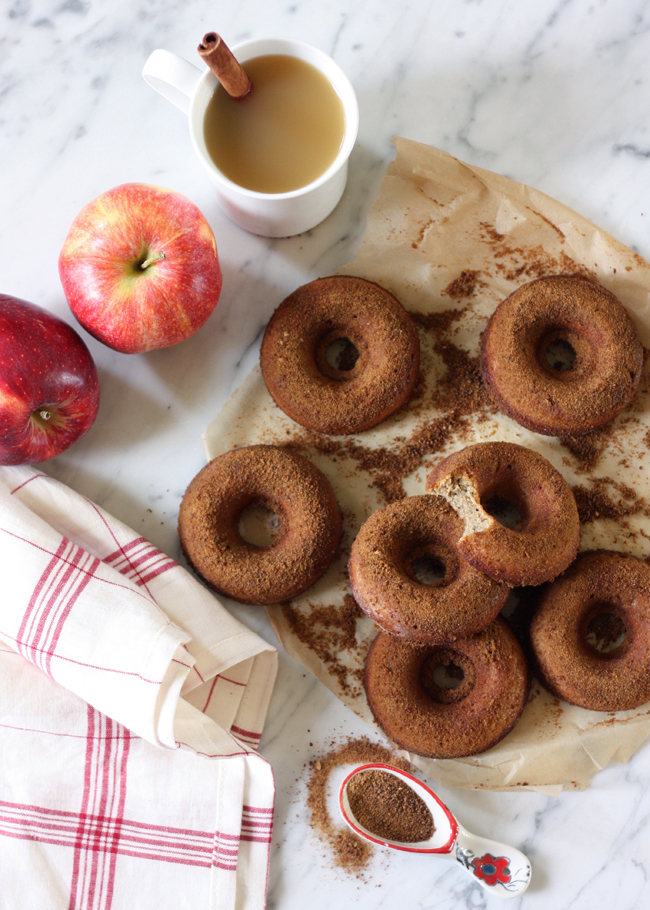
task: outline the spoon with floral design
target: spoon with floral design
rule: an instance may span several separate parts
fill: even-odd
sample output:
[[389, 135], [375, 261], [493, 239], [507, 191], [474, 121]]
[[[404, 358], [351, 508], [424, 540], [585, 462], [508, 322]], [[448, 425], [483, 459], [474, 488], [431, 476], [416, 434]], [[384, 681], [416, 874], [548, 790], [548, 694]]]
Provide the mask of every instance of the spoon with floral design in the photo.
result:
[[[344, 820], [357, 835], [375, 844], [407, 852], [434, 854], [459, 863], [486, 891], [505, 898], [519, 897], [527, 888], [531, 877], [531, 863], [524, 854], [514, 848], [490, 839], [477, 836], [467, 831], [434, 792], [412, 775], [395, 767], [380, 763], [369, 763], [357, 767], [343, 780], [339, 794], [339, 805]], [[412, 790], [430, 812], [433, 822], [433, 833], [421, 841], [392, 840], [386, 836], [385, 824], [370, 821], [363, 811], [363, 799], [367, 802], [372, 798], [370, 788], [365, 792], [358, 786], [362, 781], [357, 776], [370, 771], [392, 775]], [[379, 835], [363, 825], [356, 815], [361, 815], [367, 823], [381, 831]], [[383, 793], [387, 782], [375, 777], [374, 781], [381, 780]], [[398, 783], [393, 789], [401, 788]], [[405, 807], [400, 814], [404, 817]]]

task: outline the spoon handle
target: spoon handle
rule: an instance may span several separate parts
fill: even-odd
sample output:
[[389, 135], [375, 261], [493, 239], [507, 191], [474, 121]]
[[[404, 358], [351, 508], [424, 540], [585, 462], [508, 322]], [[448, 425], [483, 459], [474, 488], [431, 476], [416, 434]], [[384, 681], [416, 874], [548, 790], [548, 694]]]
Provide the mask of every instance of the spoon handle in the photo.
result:
[[457, 839], [451, 854], [484, 889], [503, 898], [513, 898], [522, 894], [530, 884], [531, 870], [530, 862], [524, 854], [512, 847], [499, 842], [472, 834], [459, 825]]

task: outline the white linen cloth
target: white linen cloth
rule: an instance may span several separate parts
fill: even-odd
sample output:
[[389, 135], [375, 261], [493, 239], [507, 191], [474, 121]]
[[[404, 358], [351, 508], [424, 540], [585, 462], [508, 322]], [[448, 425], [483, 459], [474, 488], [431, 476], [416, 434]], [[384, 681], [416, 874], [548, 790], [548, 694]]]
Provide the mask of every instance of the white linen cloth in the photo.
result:
[[188, 908], [195, 910], [257, 910], [265, 905], [275, 789], [271, 766], [256, 753], [277, 670], [277, 651], [240, 623], [181, 566], [96, 505], [33, 467], [0, 467], [0, 910], [158, 910]]

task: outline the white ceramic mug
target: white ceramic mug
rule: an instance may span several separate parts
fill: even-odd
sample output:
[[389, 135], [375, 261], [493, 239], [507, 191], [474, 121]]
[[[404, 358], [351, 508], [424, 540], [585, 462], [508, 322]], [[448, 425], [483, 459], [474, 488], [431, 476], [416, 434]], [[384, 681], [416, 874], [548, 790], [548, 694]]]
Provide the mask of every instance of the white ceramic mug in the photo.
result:
[[346, 183], [349, 157], [357, 137], [359, 116], [357, 99], [350, 81], [333, 59], [318, 49], [306, 43], [290, 39], [258, 39], [244, 42], [231, 48], [240, 63], [262, 55], [277, 54], [293, 56], [312, 64], [329, 80], [343, 103], [345, 114], [345, 133], [338, 155], [329, 168], [313, 182], [293, 191], [273, 194], [256, 192], [238, 185], [226, 177], [215, 165], [208, 154], [203, 133], [204, 114], [209, 101], [219, 81], [209, 69], [202, 70], [175, 54], [164, 50], [154, 50], [143, 68], [143, 77], [147, 83], [188, 115], [191, 141], [209, 176], [220, 206], [234, 222], [248, 231], [268, 237], [284, 237], [297, 234], [316, 226], [334, 209], [341, 197]]

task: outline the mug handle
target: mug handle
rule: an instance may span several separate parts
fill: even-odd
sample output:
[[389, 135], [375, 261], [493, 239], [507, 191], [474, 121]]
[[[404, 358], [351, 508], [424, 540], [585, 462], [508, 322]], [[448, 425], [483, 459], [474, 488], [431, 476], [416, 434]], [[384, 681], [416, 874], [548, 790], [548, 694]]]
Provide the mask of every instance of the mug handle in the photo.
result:
[[144, 80], [164, 97], [186, 114], [189, 114], [190, 99], [199, 80], [205, 72], [174, 53], [161, 49], [157, 49], [150, 55], [143, 68], [142, 73]]

